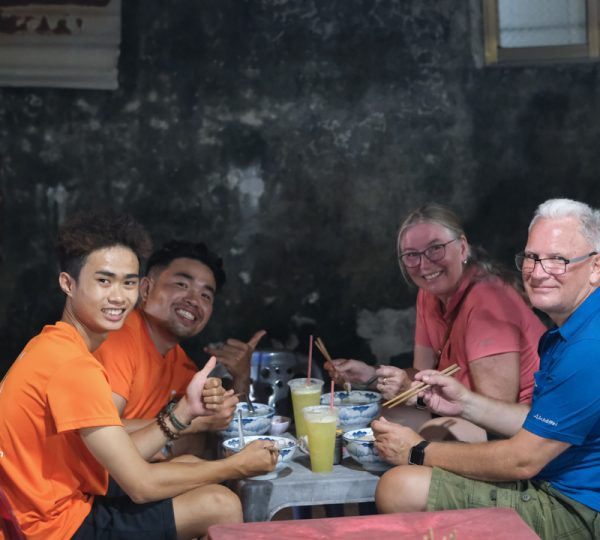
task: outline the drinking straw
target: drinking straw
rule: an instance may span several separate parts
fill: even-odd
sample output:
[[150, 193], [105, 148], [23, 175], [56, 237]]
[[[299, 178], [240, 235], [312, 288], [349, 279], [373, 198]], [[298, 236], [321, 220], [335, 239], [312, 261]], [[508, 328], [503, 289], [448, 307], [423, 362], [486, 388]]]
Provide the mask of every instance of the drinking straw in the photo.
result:
[[332, 378], [330, 388], [330, 409], [333, 409], [334, 407], [334, 381]]
[[309, 349], [308, 364], [307, 377], [306, 386], [309, 386], [311, 383], [311, 370], [312, 360], [313, 340], [313, 336], [311, 333], [309, 340]]

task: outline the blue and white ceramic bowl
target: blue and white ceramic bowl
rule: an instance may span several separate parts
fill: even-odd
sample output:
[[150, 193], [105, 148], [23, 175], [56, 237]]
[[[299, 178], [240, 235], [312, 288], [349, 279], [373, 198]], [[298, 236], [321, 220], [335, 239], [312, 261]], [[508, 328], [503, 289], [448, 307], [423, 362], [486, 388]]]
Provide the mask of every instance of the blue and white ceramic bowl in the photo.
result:
[[244, 435], [252, 436], [265, 434], [271, 429], [271, 420], [274, 414], [274, 408], [265, 404], [257, 403], [253, 403], [255, 410], [254, 416], [249, 411], [247, 402], [239, 402], [236, 407], [236, 412], [232, 420], [226, 429], [221, 431], [224, 438], [229, 438], [239, 436], [238, 427], [238, 418], [237, 411], [242, 410], [242, 427]]
[[[273, 472], [258, 476], [252, 477], [253, 479], [264, 480], [276, 477], [278, 472], [285, 467], [286, 463], [292, 460], [297, 446], [296, 440], [285, 437], [266, 435], [264, 436], [249, 436], [244, 438], [246, 444], [256, 440], [267, 440], [275, 442], [279, 450], [279, 454], [275, 470]], [[240, 450], [240, 442], [238, 437], [234, 437], [226, 440], [222, 444], [226, 456], [236, 453]]]
[[352, 430], [344, 433], [343, 438], [349, 455], [356, 461], [361, 464], [364, 469], [373, 472], [380, 472], [388, 469], [393, 466], [381, 458], [378, 453], [375, 447], [373, 433], [371, 428]]
[[[377, 417], [380, 411], [380, 404], [382, 397], [380, 393], [369, 391], [354, 390], [350, 392], [344, 391], [338, 391], [334, 392], [334, 405], [339, 408], [339, 420], [338, 425], [344, 432], [349, 430], [368, 427], [373, 420]], [[321, 395], [321, 404], [329, 404], [331, 393]]]

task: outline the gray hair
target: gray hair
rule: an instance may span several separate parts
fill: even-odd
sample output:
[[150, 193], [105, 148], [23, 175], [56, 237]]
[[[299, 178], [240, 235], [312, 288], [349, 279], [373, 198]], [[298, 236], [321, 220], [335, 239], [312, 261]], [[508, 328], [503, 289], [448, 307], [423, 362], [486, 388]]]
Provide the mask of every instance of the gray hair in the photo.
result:
[[595, 251], [600, 251], [600, 212], [586, 204], [581, 202], [564, 198], [559, 199], [550, 199], [540, 204], [536, 210], [529, 226], [529, 232], [538, 219], [558, 219], [570, 217], [578, 219], [580, 223], [579, 231], [588, 243], [592, 246]]

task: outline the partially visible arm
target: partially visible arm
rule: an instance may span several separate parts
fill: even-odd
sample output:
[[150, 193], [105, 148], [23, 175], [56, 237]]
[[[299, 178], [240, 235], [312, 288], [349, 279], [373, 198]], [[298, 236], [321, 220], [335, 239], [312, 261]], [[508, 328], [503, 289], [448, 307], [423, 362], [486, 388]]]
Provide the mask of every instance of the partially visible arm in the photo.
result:
[[[130, 434], [140, 429], [145, 427], [150, 424], [154, 423], [154, 419], [125, 419], [121, 418], [124, 427], [126, 432]], [[119, 413], [121, 417], [128, 401], [118, 393], [112, 392], [112, 399]]]
[[142, 459], [129, 436], [119, 425], [78, 430], [82, 439], [90, 451], [134, 502], [141, 503], [173, 497], [202, 485], [220, 483], [226, 480], [259, 474], [273, 470], [277, 459], [277, 452], [264, 449], [274, 444], [269, 441], [256, 441], [250, 444], [240, 452], [228, 458], [216, 461], [188, 463], [180, 462], [148, 463]]
[[434, 351], [429, 347], [419, 345], [415, 345], [414, 350], [413, 369], [414, 367], [413, 373], [409, 375], [414, 379], [414, 373], [428, 369], [437, 369], [438, 359]]
[[[432, 467], [436, 466], [457, 474], [478, 480], [491, 481], [506, 481], [531, 478], [553, 459], [570, 447], [569, 443], [543, 438], [521, 428], [511, 439], [481, 443], [432, 442], [426, 449], [424, 465]], [[407, 465], [411, 448], [423, 439], [410, 428], [382, 420], [375, 420], [373, 424], [377, 450], [390, 462], [397, 465]]]
[[450, 377], [429, 370], [417, 374], [414, 379], [431, 385], [431, 388], [422, 392], [425, 402], [432, 411], [443, 416], [459, 416], [485, 429], [510, 437], [516, 434], [521, 428], [529, 411], [529, 406], [525, 404], [512, 403], [496, 400], [469, 390], [454, 378]]
[[570, 447], [569, 443], [540, 437], [521, 428], [515, 436], [510, 439], [483, 443], [470, 444], [462, 443], [431, 443], [427, 448], [425, 455], [425, 466], [436, 466], [464, 476], [478, 480], [491, 481], [506, 481], [532, 478], [548, 463]]
[[474, 360], [469, 363], [469, 370], [473, 384], [473, 389], [477, 392], [486, 396], [499, 400], [513, 403], [518, 402], [520, 378], [520, 352], [507, 352], [507, 353], [489, 356]]

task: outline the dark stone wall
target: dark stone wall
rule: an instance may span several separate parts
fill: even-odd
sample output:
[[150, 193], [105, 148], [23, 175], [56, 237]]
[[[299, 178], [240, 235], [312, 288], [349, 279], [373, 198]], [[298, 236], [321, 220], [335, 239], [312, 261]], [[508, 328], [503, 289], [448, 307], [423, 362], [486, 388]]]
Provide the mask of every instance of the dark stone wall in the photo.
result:
[[463, 216], [471, 241], [484, 245], [507, 264], [524, 243], [527, 223], [536, 204], [551, 196], [568, 196], [599, 205], [600, 80], [598, 63], [481, 69], [472, 48], [478, 23], [465, 0], [219, 0], [125, 1], [118, 92], [45, 89], [0, 89], [0, 190], [4, 262], [0, 270], [0, 360], [5, 371], [29, 337], [60, 316], [62, 301], [57, 285], [52, 237], [65, 216], [78, 209], [104, 205], [126, 210], [144, 222], [157, 243], [173, 237], [204, 239], [224, 257], [229, 279], [207, 330], [187, 346], [201, 360], [201, 345], [234, 335], [244, 339], [263, 326], [270, 334], [260, 346], [306, 350], [309, 332], [321, 335], [334, 355], [384, 359], [410, 350], [413, 292], [403, 282], [396, 264], [395, 233], [404, 213], [428, 199], [449, 203]]

